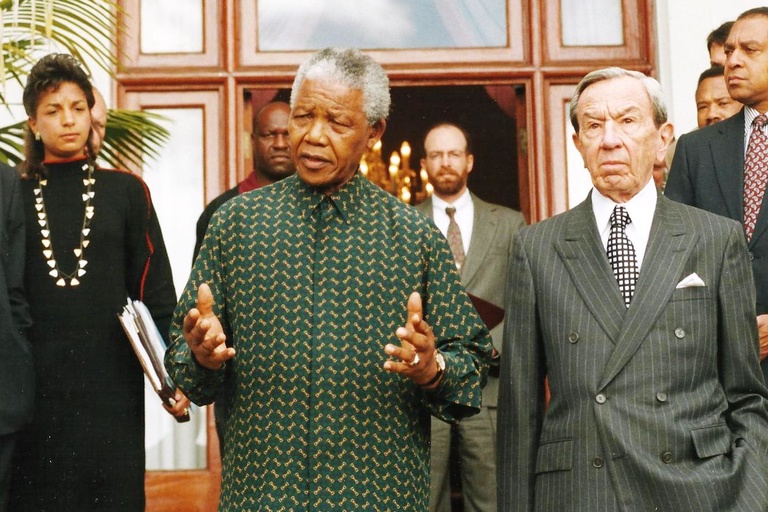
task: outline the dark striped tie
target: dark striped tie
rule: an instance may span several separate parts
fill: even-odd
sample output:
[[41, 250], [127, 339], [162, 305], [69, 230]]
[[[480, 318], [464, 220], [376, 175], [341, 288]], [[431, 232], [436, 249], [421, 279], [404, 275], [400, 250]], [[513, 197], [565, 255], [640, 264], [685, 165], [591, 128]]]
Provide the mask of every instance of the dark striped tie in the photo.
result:
[[461, 233], [458, 225], [455, 220], [455, 216], [456, 208], [451, 206], [446, 208], [446, 213], [449, 218], [449, 224], [447, 232], [447, 237], [457, 268], [461, 271], [465, 259], [465, 255]]

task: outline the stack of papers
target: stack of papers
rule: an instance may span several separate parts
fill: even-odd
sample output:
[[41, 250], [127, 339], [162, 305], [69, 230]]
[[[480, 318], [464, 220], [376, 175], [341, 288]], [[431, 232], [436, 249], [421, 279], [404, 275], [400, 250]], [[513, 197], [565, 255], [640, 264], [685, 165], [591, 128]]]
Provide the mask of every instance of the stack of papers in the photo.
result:
[[[165, 404], [171, 407], [175, 405], [174, 397], [176, 388], [169, 376], [164, 366], [164, 357], [166, 346], [161, 335], [146, 306], [140, 301], [133, 301], [129, 298], [126, 306], [118, 317], [127, 336], [151, 385]], [[188, 413], [175, 419], [179, 422], [188, 422], [190, 418]]]

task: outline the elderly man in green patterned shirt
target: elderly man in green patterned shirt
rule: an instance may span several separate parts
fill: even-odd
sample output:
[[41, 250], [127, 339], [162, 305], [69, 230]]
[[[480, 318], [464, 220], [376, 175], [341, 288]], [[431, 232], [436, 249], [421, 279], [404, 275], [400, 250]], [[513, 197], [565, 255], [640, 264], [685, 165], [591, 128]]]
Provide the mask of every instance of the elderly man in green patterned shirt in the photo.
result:
[[176, 384], [197, 404], [208, 404], [222, 391], [232, 406], [223, 434], [229, 448], [224, 455], [220, 510], [425, 511], [428, 505], [430, 414], [451, 422], [479, 411], [491, 350], [490, 336], [465, 293], [445, 239], [427, 218], [367, 181], [357, 170], [365, 148], [372, 148], [384, 132], [390, 104], [388, 77], [379, 64], [356, 50], [325, 49], [300, 66], [291, 91], [290, 141], [298, 175], [233, 199], [215, 213], [175, 315], [166, 364]]

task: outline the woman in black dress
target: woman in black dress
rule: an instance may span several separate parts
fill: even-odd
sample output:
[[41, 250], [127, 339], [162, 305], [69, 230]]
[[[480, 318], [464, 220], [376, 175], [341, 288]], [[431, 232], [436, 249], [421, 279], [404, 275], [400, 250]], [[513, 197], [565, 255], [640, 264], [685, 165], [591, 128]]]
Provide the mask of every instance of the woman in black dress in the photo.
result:
[[[148, 189], [139, 176], [123, 171], [95, 168], [90, 142], [90, 108], [95, 104], [90, 80], [72, 56], [54, 53], [41, 59], [32, 69], [22, 97], [29, 121], [25, 147], [26, 159], [21, 165], [27, 235], [26, 289], [33, 320], [30, 337], [34, 350], [36, 377], [36, 402], [34, 422], [22, 437], [17, 453], [18, 468], [12, 486], [12, 511], [125, 511], [138, 512], [144, 509], [144, 374], [117, 319], [128, 296], [146, 303], [162, 333], [166, 332], [176, 301], [168, 258]], [[189, 402], [183, 399], [167, 412], [181, 416]]]

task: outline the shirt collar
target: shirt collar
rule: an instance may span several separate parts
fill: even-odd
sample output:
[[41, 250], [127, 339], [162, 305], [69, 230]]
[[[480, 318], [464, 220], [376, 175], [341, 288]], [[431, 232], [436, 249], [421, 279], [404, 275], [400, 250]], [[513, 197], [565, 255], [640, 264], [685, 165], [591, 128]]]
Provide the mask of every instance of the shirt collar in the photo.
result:
[[457, 212], [458, 212], [470, 206], [472, 203], [471, 195], [468, 188], [465, 188], [464, 192], [461, 195], [453, 204], [449, 203], [435, 195], [432, 196], [433, 208], [445, 212], [445, 208], [449, 206], [455, 207]]
[[305, 219], [309, 218], [326, 197], [345, 222], [349, 223], [353, 217], [364, 192], [366, 178], [362, 177], [358, 171], [354, 176], [338, 190], [329, 196], [300, 180], [296, 174], [288, 178], [293, 180], [300, 211], [302, 211], [302, 217]]
[[751, 107], [745, 105], [744, 107], [745, 133], [750, 133], [752, 128], [752, 124], [755, 118], [762, 114], [759, 111]]
[[249, 176], [238, 184], [238, 194], [242, 194], [247, 192], [261, 187], [261, 184], [258, 179], [254, 170]]
[[[648, 183], [642, 188], [640, 192], [633, 197], [628, 202], [620, 204], [626, 208], [630, 218], [638, 231], [650, 233], [650, 231], [658, 197], [656, 188], [653, 179], [649, 179]], [[593, 189], [592, 198], [592, 207], [598, 229], [601, 233], [610, 224], [610, 216], [615, 208], [618, 204], [600, 193], [597, 189]]]

